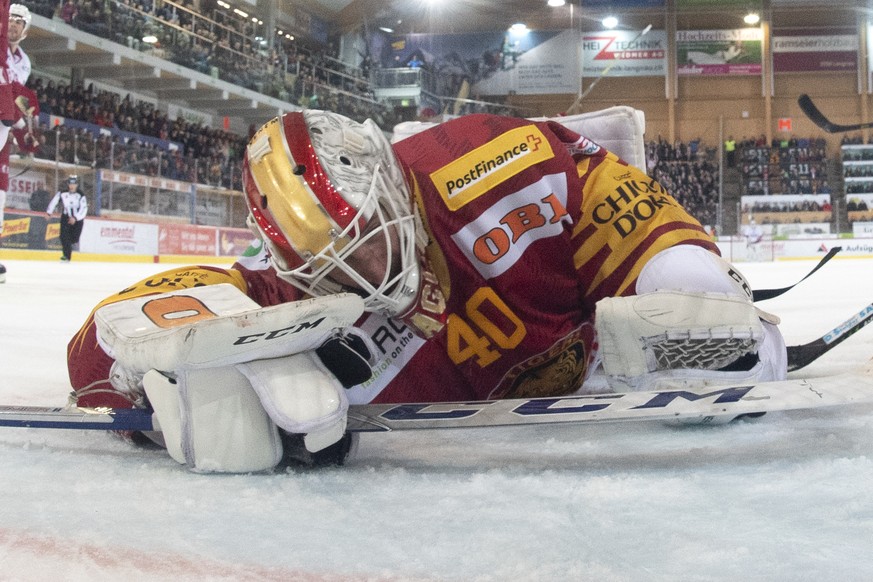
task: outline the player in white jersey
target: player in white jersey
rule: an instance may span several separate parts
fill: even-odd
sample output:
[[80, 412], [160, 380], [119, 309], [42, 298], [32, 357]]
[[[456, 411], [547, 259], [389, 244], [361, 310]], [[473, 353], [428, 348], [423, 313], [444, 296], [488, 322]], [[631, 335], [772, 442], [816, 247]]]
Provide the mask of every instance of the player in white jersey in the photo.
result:
[[756, 223], [755, 218], [750, 218], [749, 223], [743, 226], [741, 230], [746, 243], [747, 260], [758, 261], [764, 260], [764, 251], [762, 243], [764, 236], [764, 231], [762, 227]]
[[[30, 9], [21, 4], [8, 5], [8, 0], [0, 0], [0, 43], [5, 37], [8, 47], [6, 52], [0, 51], [0, 57], [4, 62], [0, 62], [0, 149], [0, 210], [0, 235], [3, 228], [3, 214], [9, 183], [9, 168], [10, 148], [9, 133], [12, 132], [21, 150], [26, 153], [34, 153], [37, 142], [33, 132], [33, 120], [38, 111], [35, 96], [25, 87], [31, 72], [31, 63], [29, 58], [20, 47], [20, 42], [26, 37], [31, 21]], [[5, 267], [0, 264], [0, 282], [5, 282]]]

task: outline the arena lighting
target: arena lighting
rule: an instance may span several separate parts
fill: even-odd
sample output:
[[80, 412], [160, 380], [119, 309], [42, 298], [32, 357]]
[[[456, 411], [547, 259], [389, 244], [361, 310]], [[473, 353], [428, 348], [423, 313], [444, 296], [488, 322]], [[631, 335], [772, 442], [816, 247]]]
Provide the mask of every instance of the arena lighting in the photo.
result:
[[558, 7], [563, 6], [566, 4], [565, 0], [548, 0], [547, 5], [551, 7]]
[[607, 29], [615, 29], [618, 24], [618, 19], [613, 16], [606, 16], [602, 21], [602, 25]]
[[142, 38], [142, 41], [146, 43], [151, 44], [157, 43], [158, 40], [156, 36], [152, 35], [147, 35]]
[[229, 9], [231, 8], [229, 4], [221, 0], [218, 0], [217, 2], [218, 6], [223, 7], [221, 8]]
[[521, 23], [516, 23], [509, 27], [509, 32], [516, 35], [522, 35], [526, 34], [530, 31], [525, 24]]
[[742, 18], [746, 24], [750, 25], [754, 25], [760, 23], [760, 15], [756, 13], [749, 13]]
[[239, 9], [235, 9], [237, 8], [233, 9], [233, 12], [244, 18], [248, 18], [249, 14]]
[[387, 33], [393, 33], [395, 29], [388, 27], [383, 26], [378, 28], [380, 30]]

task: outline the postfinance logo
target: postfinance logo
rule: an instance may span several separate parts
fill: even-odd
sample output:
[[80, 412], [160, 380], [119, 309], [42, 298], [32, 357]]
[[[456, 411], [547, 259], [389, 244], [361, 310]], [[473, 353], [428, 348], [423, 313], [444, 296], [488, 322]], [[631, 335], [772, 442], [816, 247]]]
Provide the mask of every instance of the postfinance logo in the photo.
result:
[[531, 125], [510, 130], [440, 169], [430, 174], [431, 179], [449, 209], [457, 210], [514, 175], [535, 164], [555, 156], [546, 138], [536, 126]]

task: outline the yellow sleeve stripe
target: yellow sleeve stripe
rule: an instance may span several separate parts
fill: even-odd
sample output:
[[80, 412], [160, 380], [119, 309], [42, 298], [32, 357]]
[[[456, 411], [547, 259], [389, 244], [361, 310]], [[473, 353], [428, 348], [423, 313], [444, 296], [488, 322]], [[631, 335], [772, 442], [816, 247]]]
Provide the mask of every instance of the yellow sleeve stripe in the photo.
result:
[[[611, 296], [624, 295], [638, 278], [644, 265], [656, 254], [668, 248], [681, 244], [692, 244], [699, 240], [705, 247], [712, 243], [703, 233], [680, 223], [672, 223], [650, 232], [648, 237], [632, 247], [627, 247], [622, 253], [605, 247], [607, 257], [600, 257], [603, 264], [595, 265], [597, 258], [590, 262], [576, 263], [576, 268], [588, 272], [591, 282], [586, 290], [586, 296], [593, 295], [600, 296], [604, 294]], [[578, 252], [573, 259], [577, 261], [582, 258]]]

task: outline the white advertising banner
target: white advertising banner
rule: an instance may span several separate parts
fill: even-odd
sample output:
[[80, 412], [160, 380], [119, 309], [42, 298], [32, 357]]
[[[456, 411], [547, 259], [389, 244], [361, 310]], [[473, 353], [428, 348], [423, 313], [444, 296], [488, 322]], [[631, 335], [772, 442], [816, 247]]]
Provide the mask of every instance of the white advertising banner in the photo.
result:
[[485, 95], [532, 94], [577, 93], [579, 86], [579, 65], [576, 50], [568, 48], [578, 45], [578, 33], [568, 29], [553, 36], [545, 35], [525, 50], [519, 50], [509, 53], [511, 57], [503, 55], [500, 66], [482, 75], [482, 79], [474, 84], [474, 93]]
[[678, 75], [726, 75], [739, 74], [743, 75], [762, 74], [762, 44], [763, 34], [761, 28], [755, 27], [729, 30], [692, 30], [678, 31], [676, 36], [677, 68]]
[[873, 222], [865, 222], [857, 221], [852, 224], [854, 236], [859, 237], [864, 236], [873, 238]]
[[788, 224], [774, 224], [776, 235], [779, 236], [805, 237], [810, 238], [819, 237], [823, 234], [831, 234], [831, 227], [830, 223], [792, 223]]
[[[9, 188], [7, 192], [6, 206], [10, 208], [30, 210], [45, 211], [47, 207], [37, 208], [31, 208], [31, 198], [36, 191], [41, 190], [48, 192], [45, 173], [32, 171], [28, 171], [16, 176], [13, 171], [9, 181]], [[49, 198], [55, 193], [51, 192]]]
[[772, 240], [764, 239], [757, 243], [751, 244], [743, 237], [722, 237], [716, 242], [724, 258], [731, 262], [784, 260], [797, 259], [818, 260], [835, 247], [841, 247], [841, 251], [836, 258], [868, 258], [873, 257], [873, 237], [847, 239], [839, 238], [835, 235], [829, 236], [825, 235], [817, 238], [789, 239], [784, 240], [776, 239]]
[[158, 255], [158, 225], [152, 224], [106, 220], [93, 217], [88, 217], [85, 221], [80, 241], [80, 251], [89, 253], [114, 254]]
[[584, 77], [594, 77], [602, 75], [614, 77], [627, 76], [662, 76], [666, 74], [667, 35], [665, 31], [652, 30], [643, 35], [636, 31], [611, 31], [583, 33], [581, 46]]

